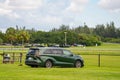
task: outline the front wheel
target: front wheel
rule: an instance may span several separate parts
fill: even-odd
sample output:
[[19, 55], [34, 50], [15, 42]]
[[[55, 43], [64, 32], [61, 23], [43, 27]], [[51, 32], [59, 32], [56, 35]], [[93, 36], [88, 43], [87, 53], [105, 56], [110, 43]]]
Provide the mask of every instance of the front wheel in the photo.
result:
[[47, 68], [51, 68], [53, 65], [51, 61], [49, 60], [47, 60], [45, 64], [46, 69]]
[[82, 67], [82, 63], [80, 61], [76, 61], [74, 66], [77, 68], [81, 68]]

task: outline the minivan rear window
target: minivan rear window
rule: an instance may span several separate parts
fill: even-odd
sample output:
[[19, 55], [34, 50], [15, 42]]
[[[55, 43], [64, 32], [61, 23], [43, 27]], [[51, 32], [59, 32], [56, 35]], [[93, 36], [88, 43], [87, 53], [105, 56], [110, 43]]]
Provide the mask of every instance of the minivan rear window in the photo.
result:
[[30, 49], [28, 53], [28, 54], [35, 55], [39, 55], [39, 51], [41, 50], [37, 49]]

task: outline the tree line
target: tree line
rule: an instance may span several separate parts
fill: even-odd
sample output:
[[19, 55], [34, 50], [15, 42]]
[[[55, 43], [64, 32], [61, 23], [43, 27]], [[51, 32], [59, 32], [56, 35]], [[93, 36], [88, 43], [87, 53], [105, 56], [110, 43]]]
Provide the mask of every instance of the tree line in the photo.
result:
[[116, 28], [114, 24], [114, 22], [110, 22], [105, 25], [104, 24], [96, 25], [95, 28], [92, 28], [88, 27], [85, 23], [83, 26], [79, 26], [74, 28], [71, 28], [67, 25], [62, 25], [58, 28], [54, 28], [49, 31], [48, 32], [35, 30], [34, 28], [30, 29], [27, 29], [24, 27], [21, 28], [21, 27], [16, 26], [16, 28], [10, 27], [7, 29], [5, 33], [0, 32], [0, 43], [4, 43], [17, 44], [32, 43], [31, 44], [35, 43], [44, 44], [42, 43], [49, 45], [54, 44], [58, 44], [62, 46], [66, 45], [64, 44], [70, 45], [74, 45], [79, 44], [89, 46], [93, 46], [97, 44], [97, 45], [101, 45], [101, 42], [105, 42], [120, 43], [120, 28]]

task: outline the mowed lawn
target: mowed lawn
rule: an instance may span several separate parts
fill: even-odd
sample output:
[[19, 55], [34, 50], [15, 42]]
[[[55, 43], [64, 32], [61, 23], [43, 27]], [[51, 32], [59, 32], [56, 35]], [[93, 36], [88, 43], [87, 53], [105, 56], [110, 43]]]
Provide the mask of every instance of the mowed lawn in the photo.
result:
[[87, 67], [87, 66], [83, 68], [53, 68], [49, 69], [45, 68], [33, 68], [23, 65], [24, 66], [19, 66], [16, 64], [4, 64], [0, 65], [0, 80], [120, 80], [120, 70], [119, 68], [109, 67]]
[[[19, 63], [11, 64], [2, 64], [2, 56], [0, 56], [0, 80], [120, 80], [120, 56], [102, 55], [101, 56], [101, 67], [98, 67], [98, 55], [82, 55], [85, 61], [85, 66], [82, 68], [68, 68], [54, 67], [50, 69], [40, 67], [38, 68], [32, 68], [24, 64], [24, 59], [22, 63], [24, 65], [20, 66], [19, 67]], [[113, 54], [120, 54], [120, 44], [103, 44], [102, 46], [98, 47], [88, 47], [84, 48], [80, 47], [76, 47], [68, 48], [69, 49], [73, 52], [77, 52], [80, 54]]]

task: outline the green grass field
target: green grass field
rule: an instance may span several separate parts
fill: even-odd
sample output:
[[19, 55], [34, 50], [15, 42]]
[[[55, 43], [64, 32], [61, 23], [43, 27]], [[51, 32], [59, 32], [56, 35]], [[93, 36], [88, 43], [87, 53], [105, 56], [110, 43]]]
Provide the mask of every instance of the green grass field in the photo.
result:
[[78, 54], [119, 54], [120, 56], [120, 44], [115, 44], [107, 43], [103, 43], [102, 46], [98, 46], [86, 47], [85, 48], [81, 47], [76, 47], [66, 48], [66, 49], [70, 50], [75, 53]]
[[105, 67], [87, 67], [87, 66], [83, 68], [53, 68], [49, 69], [43, 68], [33, 68], [23, 65], [24, 66], [19, 66], [15, 64], [4, 64], [0, 65], [0, 80], [119, 80], [120, 78], [120, 69], [118, 68], [111, 67], [113, 68]]
[[[102, 55], [101, 56], [101, 67], [98, 67], [98, 55], [82, 55], [85, 61], [85, 66], [82, 68], [66, 68], [54, 67], [50, 69], [44, 68], [32, 68], [24, 64], [24, 59], [22, 63], [24, 65], [20, 66], [19, 67], [19, 62], [17, 62], [13, 64], [2, 64], [2, 56], [0, 56], [0, 80], [120, 80], [120, 56]], [[88, 47], [84, 48], [80, 47], [76, 47], [66, 48], [69, 49], [77, 54], [115, 54], [119, 55], [120, 53], [120, 44], [103, 44], [102, 46], [96, 47]], [[24, 57], [25, 59], [25, 56]]]

